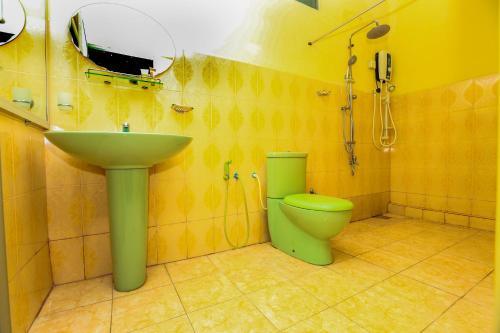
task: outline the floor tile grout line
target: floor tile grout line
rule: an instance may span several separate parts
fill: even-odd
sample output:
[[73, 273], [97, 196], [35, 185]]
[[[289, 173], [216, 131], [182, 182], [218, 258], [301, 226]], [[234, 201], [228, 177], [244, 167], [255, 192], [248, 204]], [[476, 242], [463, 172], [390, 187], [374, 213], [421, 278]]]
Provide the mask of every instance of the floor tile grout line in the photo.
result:
[[[315, 312], [309, 316], [296, 322], [295, 322], [288, 326], [280, 330], [281, 329], [277, 328], [278, 330], [283, 331], [288, 329], [296, 325], [301, 322], [308, 320], [318, 314], [330, 308], [329, 305], [319, 300], [313, 295], [310, 295], [313, 297], [318, 301], [327, 307], [317, 312]], [[265, 314], [261, 312], [255, 304], [250, 300], [249, 300], [259, 311], [260, 312], [270, 321], [270, 320]], [[273, 325], [273, 326], [277, 327], [274, 325]], [[266, 289], [268, 288], [263, 288]], [[259, 289], [262, 290], [264, 289]]]
[[[416, 235], [425, 232], [430, 231], [424, 229], [405, 236], [399, 239], [390, 241], [384, 245], [372, 247], [370, 246], [371, 250], [363, 251], [359, 253], [355, 254], [349, 254], [353, 256], [358, 256], [372, 251], [375, 250], [380, 249], [395, 243], [403, 241]], [[404, 221], [399, 221], [392, 224], [393, 225], [400, 225], [406, 222]], [[380, 226], [375, 229], [392, 226], [391, 225], [388, 225], [384, 226]], [[341, 252], [345, 252], [337, 248], [335, 248], [332, 244], [332, 247]], [[367, 233], [371, 231], [363, 231], [359, 234]], [[348, 238], [353, 237], [353, 235], [349, 236], [344, 236]], [[355, 222], [351, 222], [353, 223], [357, 223], [357, 221]]]
[[[452, 292], [445, 290], [438, 286], [433, 285], [425, 281], [420, 280], [411, 276], [402, 273], [413, 267], [409, 267], [408, 269], [400, 272], [401, 276], [409, 278], [418, 282], [420, 282], [427, 285], [435, 288], [439, 290], [455, 296], [457, 297], [461, 297], [468, 293], [471, 289], [475, 287], [479, 282], [475, 282], [473, 286], [468, 289], [467, 290], [464, 295], [458, 295], [453, 292]], [[479, 281], [481, 281], [493, 272], [492, 268], [486, 275], [482, 277]], [[414, 266], [417, 265], [416, 263]], [[433, 257], [437, 255], [432, 256]], [[432, 257], [427, 258], [428, 259]]]
[[[146, 292], [150, 292], [150, 291], [169, 286], [170, 285], [174, 283], [167, 283], [165, 284], [164, 284], [152, 287], [148, 289], [141, 290], [141, 289], [145, 284], [139, 288], [131, 291], [130, 292], [126, 292], [128, 294], [118, 295], [114, 296], [114, 292], [112, 292], [113, 296], [112, 295], [112, 300], [116, 300], [140, 294]], [[115, 290], [113, 287], [112, 291], [115, 291]], [[124, 292], [120, 292], [121, 293], [125, 293]], [[117, 291], [115, 292], [119, 292], [119, 291]]]
[[26, 332], [28, 332], [29, 333], [35, 322], [40, 316], [41, 313], [46, 304], [48, 299], [54, 288], [54, 285], [52, 285], [44, 298], [42, 303], [41, 303], [40, 307], [37, 312], [31, 323], [28, 326], [26, 330]]
[[[457, 297], [461, 297], [461, 296], [442, 289], [442, 288], [414, 278], [410, 276], [403, 274], [404, 272], [429, 259], [435, 256], [440, 254], [450, 248], [456, 245], [466, 239], [470, 237], [473, 237], [475, 235], [471, 235], [459, 241], [450, 245], [442, 250], [438, 251], [433, 254], [426, 257], [418, 262], [395, 274], [395, 275], [399, 275], [403, 277], [405, 277], [428, 286], [446, 293]], [[484, 278], [488, 275], [492, 273], [490, 271]], [[358, 258], [362, 261], [364, 259]], [[466, 292], [467, 294], [470, 290], [470, 289]]]
[[294, 324], [289, 327], [285, 328], [287, 329], [296, 325], [301, 322], [308, 320], [318, 314], [329, 309], [332, 309], [338, 312], [343, 316], [354, 323], [358, 326], [365, 330], [369, 332], [369, 330], [364, 327], [359, 323], [350, 318], [336, 309], [335, 308], [337, 305], [346, 301], [350, 298], [354, 296], [370, 289], [379, 283], [379, 282], [376, 283], [338, 302], [333, 305], [326, 304], [326, 303], [320, 300], [314, 295], [313, 295], [306, 290], [305, 291], [321, 302], [327, 306], [326, 308]]
[[252, 301], [248, 296], [250, 294], [258, 292], [262, 290], [268, 289], [271, 288], [276, 288], [279, 283], [279, 282], [275, 285], [269, 286], [262, 288], [246, 293], [239, 289], [230, 278], [226, 276], [226, 277], [236, 288], [242, 292], [242, 296], [250, 302], [266, 319], [266, 320], [270, 322], [272, 326], [276, 328], [277, 330], [282, 331], [289, 328], [302, 321], [307, 320], [313, 316], [329, 308], [328, 304], [327, 304], [320, 300], [315, 296], [311, 294], [306, 290], [299, 286], [298, 286], [292, 282], [292, 279], [286, 279], [281, 282], [288, 282], [298, 287], [312, 297], [323, 304], [326, 305], [326, 308], [317, 313], [315, 313], [308, 317], [296, 323], [295, 323], [288, 327], [280, 330], [279, 328], [274, 325], [271, 321]]
[[[279, 330], [279, 328], [274, 325], [271, 321], [247, 296], [250, 293], [245, 293], [239, 288], [238, 287], [235, 282], [230, 279], [230, 278], [226, 276], [226, 273], [221, 271], [221, 272], [237, 290], [241, 292], [242, 295], [238, 297], [242, 297], [250, 303], [272, 326]], [[208, 258], [213, 265], [215, 266], [211, 258]], [[266, 289], [264, 288], [263, 288], [259, 290]]]
[[269, 322], [272, 327], [276, 328], [277, 331], [281, 331], [280, 330], [264, 313], [257, 307], [257, 305], [252, 302], [247, 295], [244, 294], [242, 297], [252, 305], [257, 311], [259, 313], [265, 318], [267, 322]]
[[[466, 301], [468, 301], [468, 300], [464, 298], [475, 288], [483, 281], [494, 272], [492, 271], [491, 271], [480, 280], [466, 291], [460, 298]], [[484, 305], [480, 304], [475, 303], [477, 302], [469, 301], [470, 302], [478, 305], [479, 306], [484, 307]]]
[[193, 330], [194, 333], [195, 331], [195, 329], [193, 324], [188, 314], [180, 296], [176, 286], [172, 279], [172, 278], [166, 266], [166, 264], [162, 264], [164, 268], [164, 269], [168, 276], [170, 280], [178, 298], [179, 302], [181, 305], [184, 312], [184, 315], [187, 317], [191, 327]]
[[[180, 317], [186, 316], [187, 318], [187, 316], [184, 312], [184, 314], [177, 315], [173, 317], [171, 317], [165, 320], [155, 323], [145, 326], [140, 328], [134, 329], [132, 331], [128, 331], [125, 333], [131, 333], [141, 331], [144, 329], [152, 327], [169, 321], [175, 319], [182, 318]], [[193, 331], [194, 333], [194, 330]]]
[[312, 297], [317, 301], [326, 306], [325, 308], [319, 311], [312, 314], [306, 318], [285, 328], [286, 329], [287, 329], [302, 321], [308, 320], [309, 319], [323, 311], [328, 309], [330, 306], [326, 303], [318, 298], [314, 295], [305, 289], [301, 286], [293, 282], [293, 279], [288, 280], [286, 281], [297, 287]]
[[351, 321], [359, 327], [365, 330], [366, 332], [371, 333], [372, 333], [372, 331], [362, 325], [361, 323], [354, 319], [349, 317], [349, 316], [340, 311], [341, 310], [336, 309], [337, 304], [336, 306], [332, 307], [333, 309]]
[[95, 302], [83, 305], [79, 305], [72, 308], [58, 311], [51, 312], [45, 315], [40, 316], [39, 314], [35, 319], [35, 320], [40, 318], [41, 319], [52, 316], [52, 315], [59, 314], [83, 308], [94, 305], [112, 301], [112, 299], [105, 299], [107, 300], [102, 300]]
[[[171, 277], [170, 271], [168, 270], [167, 263], [163, 264], [160, 265], [165, 265], [165, 267], [170, 277], [172, 284], [176, 284], [194, 280], [195, 279], [197, 279], [205, 276], [207, 275], [201, 275], [192, 277], [174, 282], [172, 278]], [[211, 263], [215, 270], [222, 273], [222, 270], [221, 270], [216, 266], [212, 263]], [[208, 274], [212, 274], [214, 272], [211, 272]], [[203, 258], [201, 257], [195, 257], [198, 258]]]
[[[468, 239], [474, 236], [475, 234], [468, 236], [456, 242], [441, 250], [436, 252], [432, 255], [426, 257], [419, 262], [415, 264], [410, 266], [399, 273], [402, 273], [425, 261], [437, 255], [441, 254], [447, 250]], [[458, 256], [454, 256], [457, 257], [461, 258], [463, 257]], [[465, 259], [467, 259], [468, 258], [463, 258]]]
[[[189, 312], [186, 312], [186, 315], [189, 319], [191, 321], [189, 314], [192, 314], [199, 311], [204, 310], [224, 304], [235, 300], [239, 298], [242, 298], [249, 302], [266, 320], [268, 322], [275, 328], [279, 330], [269, 319], [266, 315], [262, 313], [250, 299], [248, 299], [247, 295], [243, 294], [236, 296], [218, 303], [209, 305]], [[194, 328], [193, 326], [193, 331], [196, 332]]]
[[[113, 285], [111, 285], [111, 289], [110, 294], [111, 292], [111, 298], [107, 299], [104, 299], [89, 303], [82, 305], [78, 305], [68, 309], [58, 310], [50, 312], [44, 315], [40, 315], [47, 302], [48, 301], [50, 296], [54, 290], [57, 286], [53, 287], [48, 294], [38, 314], [35, 319], [41, 317], [45, 317], [53, 314], [58, 313], [69, 311], [74, 309], [88, 306], [113, 300], [113, 295], [112, 297], [113, 291]], [[86, 281], [92, 281], [90, 280], [82, 280], [84, 281], [79, 281], [74, 283], [80, 283]]]
[[312, 318], [313, 317], [318, 315], [329, 310], [332, 310], [336, 312], [346, 319], [351, 322], [355, 325], [368, 332], [371, 332], [362, 326], [358, 323], [348, 317], [336, 309], [335, 308], [334, 306], [328, 306], [328, 307], [303, 320], [301, 320], [288, 327], [281, 330], [279, 331], [283, 332], [295, 326]]
[[[186, 315], [197, 311], [206, 309], [226, 302], [229, 301], [233, 300], [244, 295], [245, 294], [241, 293], [240, 294], [236, 296], [232, 296], [229, 298], [216, 303], [210, 304], [197, 308], [193, 310], [189, 311], [186, 310]], [[240, 292], [239, 290], [236, 291]], [[182, 304], [182, 299], [181, 302]]]
[[[403, 272], [424, 261], [436, 255], [441, 253], [465, 240], [474, 236], [478, 233], [477, 232], [473, 234], [465, 237], [457, 241], [445, 248], [436, 252], [431, 255], [425, 257], [421, 260], [412, 265], [411, 265], [399, 272], [398, 273], [398, 274]], [[401, 241], [423, 232], [425, 232], [428, 230], [424, 230], [422, 231], [414, 234], [397, 241], [389, 243], [388, 244], [381, 247], [370, 250], [356, 255], [354, 257], [358, 257], [362, 255], [384, 247]], [[389, 252], [393, 254], [398, 255], [397, 253], [394, 253], [389, 250], [386, 251]], [[374, 264], [380, 267], [385, 268], [376, 264]], [[459, 230], [463, 228], [455, 228]], [[469, 260], [475, 262], [477, 261]], [[462, 229], [465, 230], [469, 230], [467, 229]], [[358, 258], [362, 260], [364, 259]]]
[[[356, 296], [371, 289], [387, 280], [388, 280], [396, 276], [399, 273], [395, 273], [391, 275], [390, 275], [383, 279], [356, 293], [336, 303], [329, 308], [331, 308], [337, 311], [360, 327], [364, 329], [368, 332], [370, 332], [370, 331], [358, 322], [335, 308], [340, 304], [343, 303]], [[388, 270], [389, 272], [394, 273], [392, 272]]]
[[423, 332], [427, 330], [430, 326], [436, 322], [455, 305], [461, 300], [462, 300], [465, 295], [460, 297], [459, 297], [454, 301], [445, 309], [437, 316], [426, 326], [419, 332]]
[[52, 288], [56, 288], [69, 285], [72, 284], [85, 283], [86, 281], [90, 281], [102, 278], [108, 277], [108, 276], [112, 277], [112, 273], [109, 273], [105, 274], [97, 276], [87, 279], [80, 280], [68, 282], [58, 284], [54, 284]]
[[[293, 279], [287, 280], [298, 287], [303, 290], [314, 298], [327, 306], [328, 307], [310, 316], [302, 321], [308, 320], [319, 313], [328, 309], [333, 309], [341, 313], [337, 310], [335, 308], [337, 305], [346, 301], [350, 298], [368, 290], [382, 282], [398, 274], [391, 271], [387, 270], [388, 272], [393, 273], [387, 277], [379, 281], [375, 282], [369, 286], [350, 296], [340, 301], [335, 303], [334, 305], [330, 305], [321, 300], [315, 295], [310, 292], [293, 281], [298, 279]], [[345, 317], [354, 322], [355, 324], [368, 331], [368, 330], [361, 325], [345, 315], [340, 313]], [[334, 269], [327, 267], [323, 267], [320, 269], [325, 269], [333, 272], [337, 274], [343, 276], [339, 273], [332, 270]], [[350, 260], [357, 257], [353, 257], [345, 260], [345, 261]], [[307, 274], [313, 274], [313, 272]]]
[[[368, 290], [373, 288], [378, 285], [379, 285], [388, 280], [395, 277], [399, 276], [400, 273], [397, 273], [375, 284], [364, 290], [357, 293], [338, 303], [333, 306], [334, 309], [338, 311], [346, 317], [361, 327], [369, 332], [372, 332], [366, 328], [355, 320], [351, 318], [342, 312], [336, 309], [337, 306], [362, 293]], [[421, 282], [416, 280], [409, 278], [413, 280], [417, 282]], [[436, 290], [438, 288], [432, 287]]]

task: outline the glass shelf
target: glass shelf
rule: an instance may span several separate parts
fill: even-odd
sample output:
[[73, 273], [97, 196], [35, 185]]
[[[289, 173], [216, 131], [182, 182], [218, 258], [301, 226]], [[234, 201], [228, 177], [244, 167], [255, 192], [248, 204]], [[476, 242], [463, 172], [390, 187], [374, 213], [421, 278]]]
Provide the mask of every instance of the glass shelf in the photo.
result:
[[126, 74], [116, 73], [103, 70], [89, 69], [85, 73], [86, 77], [92, 82], [98, 82], [110, 85], [129, 87], [135, 87], [146, 90], [150, 89], [159, 90], [163, 88], [163, 83], [160, 79], [143, 76], [130, 75]]

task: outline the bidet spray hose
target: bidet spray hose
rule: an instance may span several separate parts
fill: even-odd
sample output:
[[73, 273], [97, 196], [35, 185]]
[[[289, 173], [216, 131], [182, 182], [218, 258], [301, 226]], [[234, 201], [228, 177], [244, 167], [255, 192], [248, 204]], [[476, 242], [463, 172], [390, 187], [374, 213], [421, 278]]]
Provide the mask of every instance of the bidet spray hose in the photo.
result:
[[[233, 248], [239, 248], [248, 245], [250, 230], [250, 226], [248, 208], [247, 200], [245, 190], [243, 184], [239, 179], [237, 171], [235, 172], [234, 177], [235, 180], [240, 183], [242, 190], [245, 210], [246, 222], [246, 237], [245, 241], [242, 245], [234, 244], [232, 243], [228, 234], [227, 221], [228, 206], [229, 196], [229, 186], [230, 178], [226, 179], [226, 175], [224, 179], [226, 182], [225, 196], [224, 213], [224, 222], [223, 220], [224, 228], [224, 233], [227, 243]], [[226, 163], [225, 166], [225, 173], [229, 174], [229, 162], [226, 170]]]
[[251, 175], [252, 177], [256, 179], [258, 185], [259, 199], [260, 204], [262, 209], [265, 210], [267, 210], [267, 208], [264, 204], [262, 194], [262, 188], [260, 179], [257, 173], [255, 172], [254, 171]]
[[250, 232], [250, 226], [249, 215], [247, 199], [245, 189], [242, 181], [240, 179], [239, 181], [243, 194], [243, 198], [245, 210], [246, 224], [246, 236], [244, 244], [240, 246], [244, 246], [248, 245]]

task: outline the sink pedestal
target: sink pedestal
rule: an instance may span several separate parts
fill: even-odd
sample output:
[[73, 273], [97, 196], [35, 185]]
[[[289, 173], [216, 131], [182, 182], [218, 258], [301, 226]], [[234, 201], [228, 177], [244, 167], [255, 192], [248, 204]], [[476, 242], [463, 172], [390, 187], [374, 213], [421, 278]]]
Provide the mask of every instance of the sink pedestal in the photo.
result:
[[147, 250], [148, 198], [148, 181], [149, 173], [147, 168], [136, 169], [106, 169], [109, 210], [113, 273], [114, 288], [119, 291], [130, 291], [138, 288], [144, 284], [146, 278]]

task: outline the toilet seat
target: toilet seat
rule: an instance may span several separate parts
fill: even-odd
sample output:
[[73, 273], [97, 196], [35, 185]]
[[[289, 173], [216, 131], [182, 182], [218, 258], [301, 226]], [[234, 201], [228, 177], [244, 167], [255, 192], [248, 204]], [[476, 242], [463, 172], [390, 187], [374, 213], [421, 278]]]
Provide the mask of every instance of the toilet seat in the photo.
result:
[[288, 205], [293, 207], [315, 211], [332, 212], [348, 211], [353, 209], [353, 203], [350, 201], [338, 198], [321, 195], [313, 194], [308, 194], [304, 193], [302, 194], [295, 194], [286, 196], [283, 200], [284, 203]]

